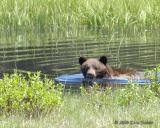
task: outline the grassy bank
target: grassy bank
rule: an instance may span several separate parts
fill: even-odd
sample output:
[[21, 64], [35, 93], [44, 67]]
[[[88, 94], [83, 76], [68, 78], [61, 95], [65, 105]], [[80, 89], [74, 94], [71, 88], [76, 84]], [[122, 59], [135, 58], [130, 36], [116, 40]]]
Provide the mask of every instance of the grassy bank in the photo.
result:
[[[69, 95], [64, 97], [64, 105], [50, 112], [45, 115], [42, 115], [38, 117], [31, 117], [27, 118], [23, 114], [18, 114], [7, 116], [1, 116], [1, 122], [0, 127], [3, 128], [19, 127], [22, 128], [76, 128], [108, 128], [126, 127], [131, 128], [135, 127], [156, 128], [160, 127], [160, 123], [159, 120], [160, 116], [159, 105], [160, 105], [158, 102], [154, 103], [150, 103], [143, 105], [134, 104], [127, 107], [119, 107], [121, 106], [111, 104], [103, 106], [99, 106], [93, 105], [93, 100], [88, 100], [87, 98], [89, 97], [83, 97], [75, 95]], [[131, 123], [123, 124], [116, 124], [116, 121], [120, 122], [121, 121], [127, 121]], [[133, 121], [136, 124], [132, 124]]]
[[79, 1], [71, 0], [65, 1], [67, 0], [24, 0], [0, 0], [0, 28], [4, 30], [9, 29], [16, 29], [23, 28], [27, 30], [29, 29], [34, 30], [44, 30], [51, 29], [55, 30], [64, 29], [77, 28], [77, 26], [85, 25], [89, 27], [96, 27], [94, 28], [101, 27], [105, 28], [108, 30], [114, 30], [118, 28], [125, 29], [132, 28], [134, 31], [139, 30], [144, 30], [149, 29], [156, 28], [160, 26], [160, 14], [159, 16], [160, 8], [160, 4], [159, 0], [150, 0], [152, 1], [144, 0], [115, 0], [83, 0]]

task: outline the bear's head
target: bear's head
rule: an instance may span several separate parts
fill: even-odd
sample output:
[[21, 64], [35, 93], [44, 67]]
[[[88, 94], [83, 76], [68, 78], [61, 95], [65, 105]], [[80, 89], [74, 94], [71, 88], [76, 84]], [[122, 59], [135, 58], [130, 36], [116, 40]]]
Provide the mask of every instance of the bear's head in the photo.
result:
[[85, 78], [92, 79], [97, 78], [110, 77], [110, 69], [108, 67], [107, 62], [107, 58], [106, 56], [102, 56], [98, 59], [92, 58], [88, 59], [84, 57], [80, 57], [79, 59], [79, 63], [81, 67], [81, 70]]

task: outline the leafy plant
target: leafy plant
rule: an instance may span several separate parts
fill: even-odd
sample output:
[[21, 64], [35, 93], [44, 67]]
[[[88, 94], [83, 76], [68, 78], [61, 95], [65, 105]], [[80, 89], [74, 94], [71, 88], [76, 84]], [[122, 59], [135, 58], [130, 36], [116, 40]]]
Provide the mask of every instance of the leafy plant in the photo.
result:
[[160, 97], [160, 82], [159, 84], [160, 76], [160, 65], [155, 68], [151, 70], [147, 70], [146, 75], [146, 76], [150, 81], [151, 79], [151, 83], [143, 86], [137, 85], [131, 83], [125, 87], [121, 89], [114, 89], [114, 91], [111, 90], [111, 88], [106, 88], [106, 90], [100, 91], [100, 86], [97, 85], [97, 84], [91, 89], [89, 89], [89, 90], [82, 87], [81, 90], [81, 94], [86, 97], [87, 97], [86, 102], [90, 103], [92, 107], [93, 106], [100, 105], [105, 105], [113, 103], [116, 105], [125, 106], [131, 105], [135, 104], [144, 105], [148, 103], [152, 103], [158, 101]]
[[154, 92], [156, 96], [160, 98], [160, 82], [159, 84], [160, 80], [160, 65], [157, 66], [157, 67], [151, 70], [147, 70], [146, 77], [151, 80], [151, 82], [150, 89]]
[[134, 103], [142, 105], [143, 104], [147, 104], [147, 103], [156, 101], [157, 99], [154, 94], [150, 89], [149, 86], [145, 85], [147, 86], [143, 86], [131, 84], [126, 87], [126, 88], [118, 90], [115, 91], [113, 96], [114, 98], [114, 102], [119, 105], [123, 106], [127, 106], [132, 104], [136, 104]]
[[97, 109], [102, 107], [107, 106], [112, 104], [112, 89], [110, 88], [108, 88], [104, 90], [101, 85], [97, 84], [96, 84], [92, 87], [90, 87], [86, 88], [82, 86], [81, 89], [81, 94], [83, 98], [84, 96], [83, 100], [84, 99], [86, 104], [87, 104], [90, 109]]
[[1, 112], [4, 111], [11, 112], [16, 110], [20, 111], [35, 112], [40, 112], [46, 109], [51, 108], [58, 105], [61, 105], [63, 101], [62, 98], [62, 91], [63, 87], [60, 85], [55, 86], [54, 82], [46, 78], [46, 77], [42, 80], [40, 76], [41, 76], [41, 72], [33, 73], [28, 72], [27, 77], [22, 76], [22, 74], [19, 74], [15, 72], [14, 74], [5, 74], [3, 78], [3, 79], [0, 80], [0, 106]]

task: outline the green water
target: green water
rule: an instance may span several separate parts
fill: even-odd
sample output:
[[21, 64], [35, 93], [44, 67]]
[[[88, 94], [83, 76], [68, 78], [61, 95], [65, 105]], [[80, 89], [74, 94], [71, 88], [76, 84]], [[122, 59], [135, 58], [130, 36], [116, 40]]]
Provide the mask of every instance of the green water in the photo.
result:
[[106, 55], [109, 59], [110, 65], [117, 67], [132, 67], [138, 70], [143, 70], [154, 67], [160, 63], [160, 35], [158, 30], [146, 31], [142, 33], [137, 33], [127, 32], [127, 34], [118, 31], [113, 33], [106, 32], [101, 30], [89, 29], [85, 28], [83, 29], [61, 32], [51, 32], [53, 31], [45, 32], [35, 32], [15, 31], [1, 32], [0, 37], [0, 73], [13, 72], [14, 69], [18, 69], [20, 71], [39, 71], [52, 77], [54, 77], [63, 74], [68, 74], [81, 72], [80, 71], [78, 60], [79, 56], [94, 57], [98, 57], [102, 55]]

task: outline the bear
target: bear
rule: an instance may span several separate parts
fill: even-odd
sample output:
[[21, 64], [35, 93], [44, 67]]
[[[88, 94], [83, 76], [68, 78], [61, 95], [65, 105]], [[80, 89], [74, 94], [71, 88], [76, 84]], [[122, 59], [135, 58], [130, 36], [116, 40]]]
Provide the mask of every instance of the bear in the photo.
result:
[[83, 74], [84, 78], [91, 79], [96, 79], [109, 78], [126, 79], [144, 79], [144, 74], [136, 71], [135, 69], [131, 68], [116, 68], [118, 69], [111, 67], [108, 63], [108, 58], [106, 56], [102, 56], [98, 59], [94, 58], [90, 58], [88, 59], [85, 57], [81, 57], [79, 58], [79, 62], [82, 74]]

